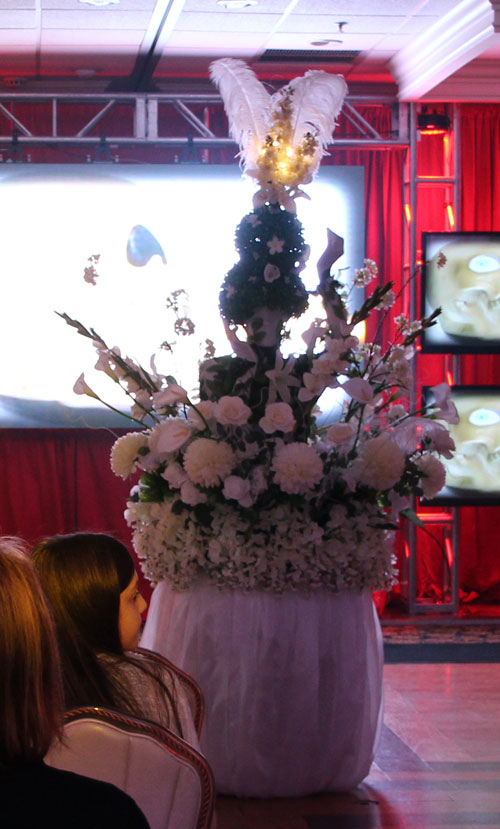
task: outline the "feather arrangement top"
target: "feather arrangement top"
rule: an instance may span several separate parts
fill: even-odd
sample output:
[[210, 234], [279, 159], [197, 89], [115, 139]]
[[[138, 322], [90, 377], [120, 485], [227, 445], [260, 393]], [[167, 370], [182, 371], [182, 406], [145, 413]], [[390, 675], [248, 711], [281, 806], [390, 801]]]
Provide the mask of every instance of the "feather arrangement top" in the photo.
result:
[[238, 142], [244, 172], [259, 183], [260, 188], [253, 198], [255, 207], [268, 203], [281, 203], [285, 209], [295, 212], [295, 198], [306, 195], [300, 188], [301, 184], [308, 184], [316, 173], [336, 125], [336, 120], [347, 92], [347, 85], [342, 76], [315, 70], [308, 71], [304, 76], [295, 79], [271, 96], [249, 67], [242, 60], [222, 59], [211, 64], [211, 77], [218, 87], [225, 106], [231, 136]]
[[244, 168], [249, 162], [255, 163], [258, 157], [258, 152], [269, 131], [271, 111], [271, 97], [254, 73], [242, 60], [223, 58], [210, 64], [210, 77], [219, 89], [224, 105], [229, 124], [230, 135], [239, 144]]

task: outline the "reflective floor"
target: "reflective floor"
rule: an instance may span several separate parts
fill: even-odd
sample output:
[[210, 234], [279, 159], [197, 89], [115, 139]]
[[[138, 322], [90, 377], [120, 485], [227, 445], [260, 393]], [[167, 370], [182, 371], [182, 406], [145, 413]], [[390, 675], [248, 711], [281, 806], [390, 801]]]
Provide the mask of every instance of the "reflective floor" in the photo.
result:
[[485, 829], [500, 829], [500, 663], [480, 664], [459, 663], [455, 664], [391, 664], [385, 666], [385, 724], [376, 757], [369, 776], [360, 787], [351, 793], [266, 801], [219, 798], [217, 805], [217, 829], [380, 829], [393, 826], [402, 829], [440, 829], [444, 827], [481, 827]]

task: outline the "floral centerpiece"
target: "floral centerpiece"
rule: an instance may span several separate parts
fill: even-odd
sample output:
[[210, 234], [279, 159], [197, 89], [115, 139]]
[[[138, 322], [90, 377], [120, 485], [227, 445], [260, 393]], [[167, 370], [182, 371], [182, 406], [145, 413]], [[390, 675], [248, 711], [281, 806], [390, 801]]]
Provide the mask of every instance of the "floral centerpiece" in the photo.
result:
[[[124, 513], [133, 531], [133, 544], [146, 576], [154, 582], [164, 579], [177, 589], [186, 589], [201, 577], [222, 588], [264, 589], [279, 593], [288, 589], [388, 588], [394, 580], [393, 537], [400, 511], [411, 517], [408, 500], [413, 493], [431, 495], [443, 487], [445, 471], [438, 456], [450, 457], [454, 445], [442, 420], [457, 420], [445, 383], [435, 388], [435, 408], [411, 412], [408, 403], [414, 342], [434, 317], [412, 322], [401, 316], [395, 320], [397, 334], [387, 348], [358, 340], [356, 325], [373, 313], [388, 314], [394, 301], [393, 283], [377, 284], [358, 309], [351, 309], [350, 290], [329, 271], [342, 252], [342, 239], [329, 231], [327, 248], [318, 264], [320, 295], [325, 313], [303, 333], [304, 352], [284, 357], [280, 349], [288, 318], [302, 314], [309, 300], [299, 274], [309, 253], [294, 208], [300, 185], [312, 179], [346, 93], [343, 78], [312, 71], [270, 97], [248, 68], [237, 60], [216, 61], [212, 71], [225, 101], [231, 127], [242, 148], [245, 171], [260, 183], [252, 211], [238, 224], [235, 244], [241, 260], [225, 276], [220, 295], [220, 308], [233, 353], [219, 358], [211, 354], [201, 363], [198, 395], [192, 397], [175, 378], [146, 369], [107, 344], [96, 332], [64, 314], [64, 320], [93, 341], [98, 353], [97, 368], [106, 372], [131, 397], [131, 416], [139, 428], [117, 439], [110, 454], [113, 472], [125, 479], [139, 472]], [[322, 418], [317, 404], [326, 389], [334, 389], [339, 403], [330, 421]], [[368, 259], [354, 273], [353, 286], [368, 286], [377, 274], [376, 264]], [[74, 391], [96, 396], [81, 375]]]

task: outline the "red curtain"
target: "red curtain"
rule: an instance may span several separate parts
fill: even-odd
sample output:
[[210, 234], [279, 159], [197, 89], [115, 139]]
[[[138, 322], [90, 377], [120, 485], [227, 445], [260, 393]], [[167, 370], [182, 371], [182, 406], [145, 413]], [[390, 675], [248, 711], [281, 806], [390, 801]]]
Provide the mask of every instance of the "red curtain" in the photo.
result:
[[[132, 484], [117, 477], [110, 471], [109, 454], [113, 442], [124, 430], [113, 433], [108, 429], [1, 429], [0, 434], [0, 460], [2, 471], [3, 489], [0, 501], [0, 534], [20, 536], [32, 545], [45, 536], [78, 531], [104, 532], [116, 536], [131, 550], [131, 534], [123, 517], [126, 499]], [[149, 584], [140, 575], [142, 587], [148, 597], [151, 591]]]
[[[500, 106], [496, 104], [485, 105], [467, 104], [461, 106], [461, 174], [460, 189], [461, 229], [468, 231], [500, 231]], [[464, 589], [488, 594], [491, 598], [500, 599], [500, 561], [495, 542], [500, 532], [500, 509], [496, 507], [466, 508], [461, 511], [460, 555], [461, 559], [461, 583]], [[500, 376], [500, 355], [480, 355], [462, 357], [460, 381], [464, 384], [498, 384]]]

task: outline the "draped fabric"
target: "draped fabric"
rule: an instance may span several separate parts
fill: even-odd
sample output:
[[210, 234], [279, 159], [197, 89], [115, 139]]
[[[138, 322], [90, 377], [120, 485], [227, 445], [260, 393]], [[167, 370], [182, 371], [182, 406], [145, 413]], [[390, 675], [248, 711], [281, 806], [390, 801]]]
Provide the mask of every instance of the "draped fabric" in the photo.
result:
[[[113, 433], [106, 429], [1, 429], [0, 434], [0, 462], [2, 470], [2, 495], [0, 499], [0, 534], [20, 536], [31, 546], [45, 536], [79, 531], [102, 532], [113, 535], [130, 548], [130, 533], [123, 516], [126, 499], [132, 484], [114, 476], [109, 463], [110, 449], [115, 439], [123, 430]], [[148, 581], [141, 579], [146, 598], [151, 591]]]
[[382, 684], [383, 649], [381, 631], [369, 590], [345, 590], [335, 595], [321, 588], [310, 596], [295, 590], [278, 596], [266, 591], [220, 590], [200, 581], [186, 591], [174, 591], [163, 581], [155, 588], [141, 646], [163, 653], [197, 680], [205, 695], [207, 718], [201, 741], [202, 750], [213, 769], [217, 792], [242, 797], [293, 797], [328, 791], [348, 791], [360, 783], [369, 772], [380, 733], [383, 703]]
[[[123, 509], [132, 482], [116, 479], [109, 467], [109, 451], [115, 436], [104, 430], [0, 430], [0, 457], [2, 464], [2, 494], [0, 500], [0, 532], [19, 535], [31, 542], [44, 535], [79, 530], [105, 531], [114, 534], [131, 547], [130, 531], [123, 520]], [[363, 206], [366, 230], [366, 256], [377, 260], [382, 280], [392, 279], [400, 289], [403, 260], [403, 175], [404, 149], [395, 147], [380, 149], [334, 149], [323, 164], [361, 164], [365, 171], [365, 201]], [[464, 105], [462, 111], [462, 148], [461, 181], [463, 229], [500, 230], [500, 107], [496, 105]], [[491, 544], [499, 521], [497, 508], [466, 509], [461, 512], [461, 582], [467, 590], [500, 592], [500, 560]], [[463, 357], [462, 383], [496, 383], [499, 376], [499, 357]], [[391, 114], [389, 106], [365, 106], [357, 109], [385, 138], [391, 135]], [[441, 357], [426, 368], [426, 382], [438, 383], [443, 379]], [[386, 342], [391, 335], [388, 321], [379, 332], [370, 321], [367, 337]], [[235, 163], [234, 152], [210, 151], [210, 161]], [[341, 117], [336, 135], [352, 135], [352, 126]], [[393, 310], [400, 313], [400, 299]]]

